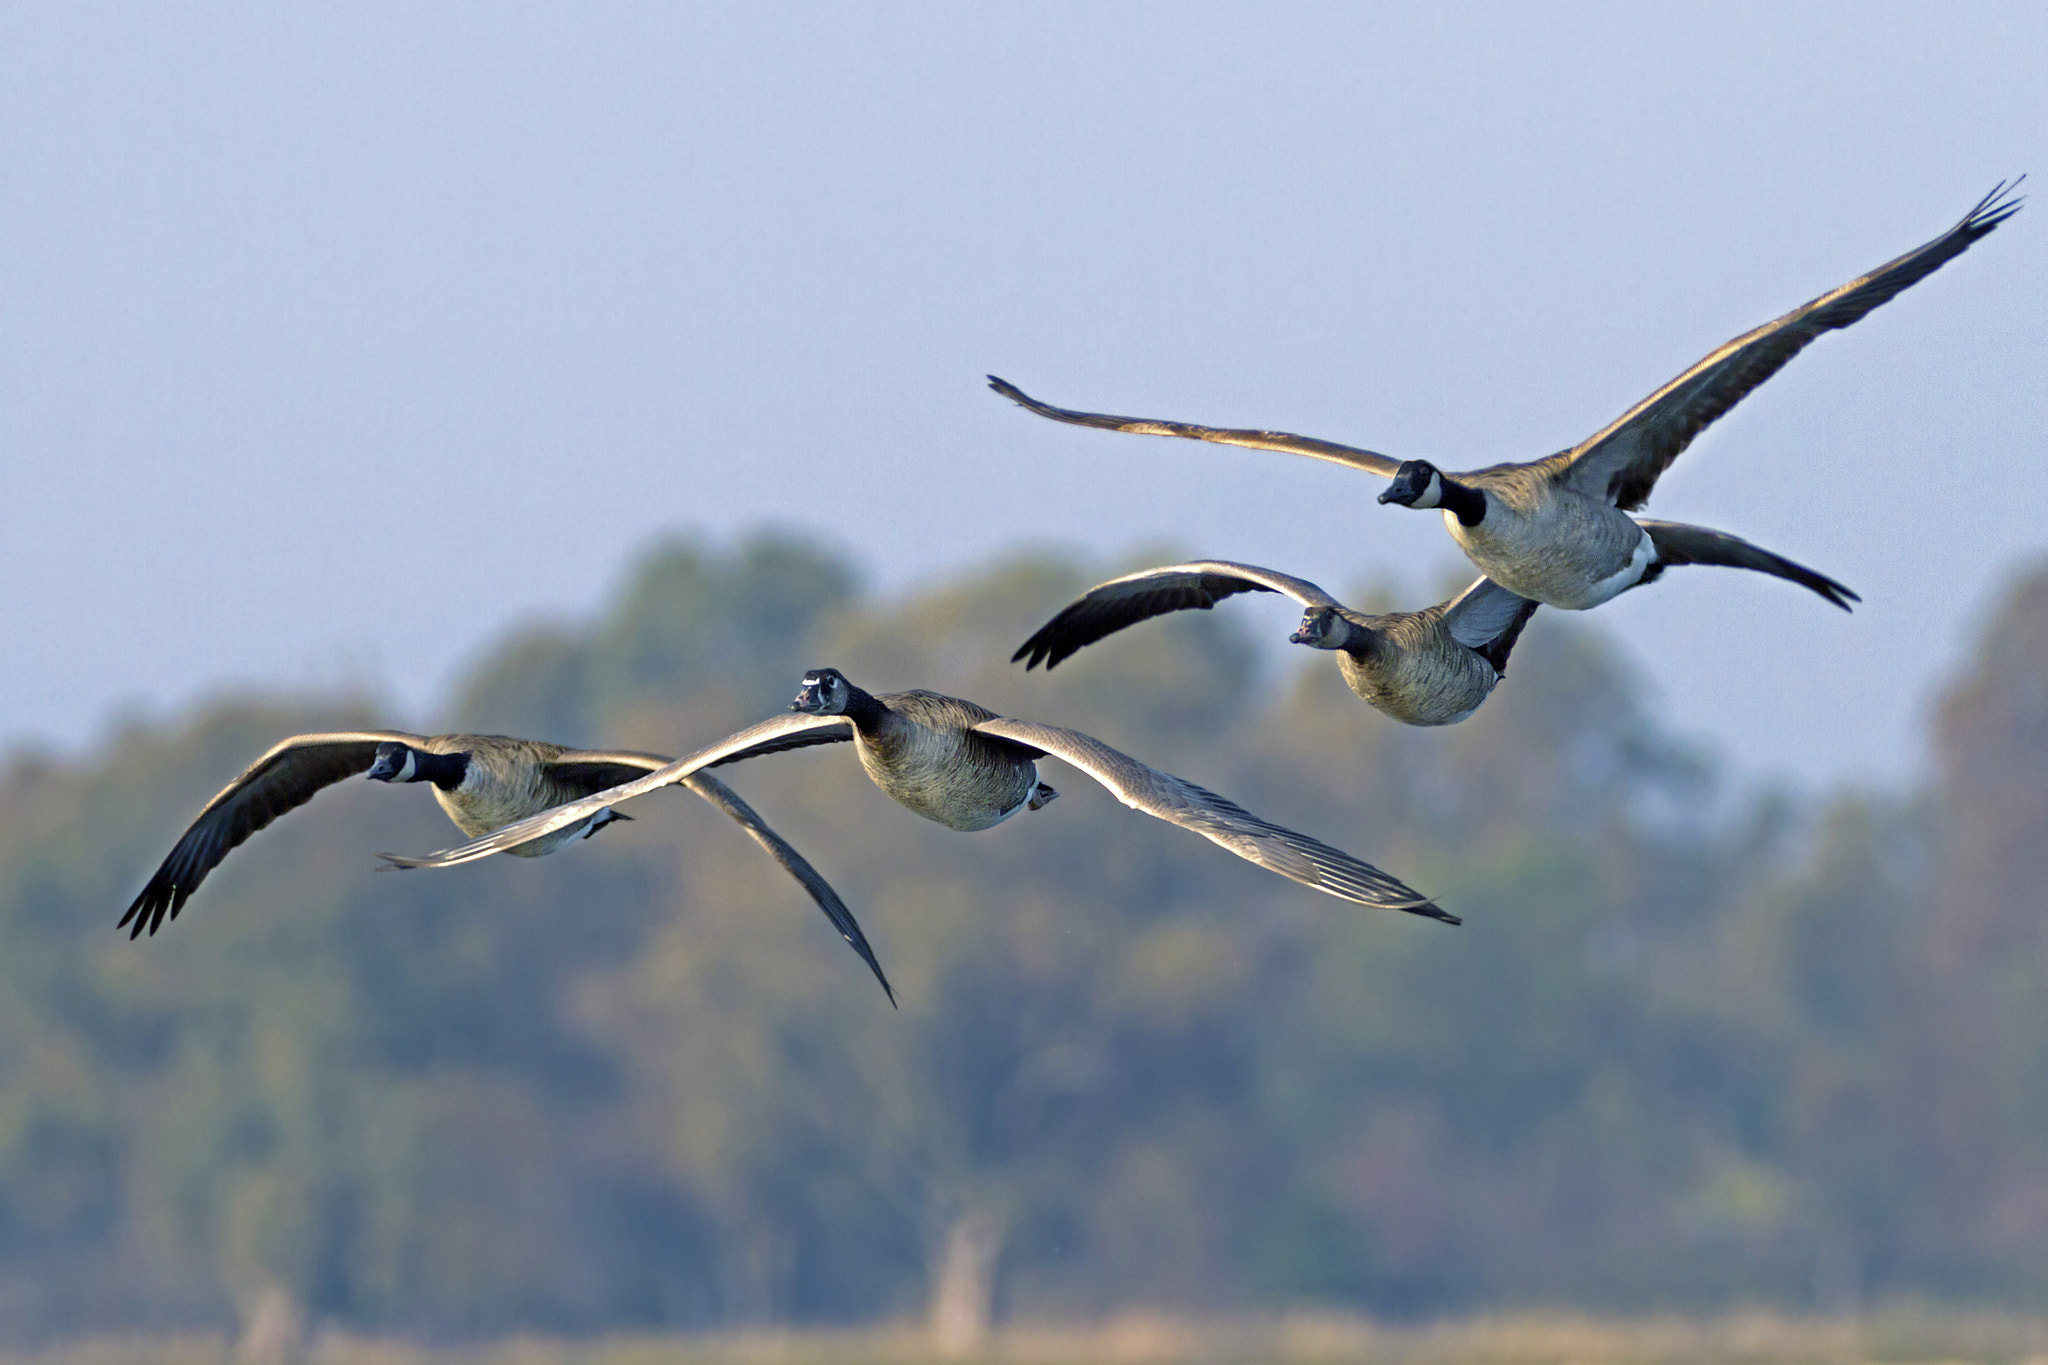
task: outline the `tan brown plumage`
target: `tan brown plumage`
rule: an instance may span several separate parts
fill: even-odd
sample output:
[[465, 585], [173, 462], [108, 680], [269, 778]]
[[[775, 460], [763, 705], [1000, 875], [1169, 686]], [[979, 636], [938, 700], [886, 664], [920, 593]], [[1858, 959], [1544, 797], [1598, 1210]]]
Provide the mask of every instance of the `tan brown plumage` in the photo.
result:
[[[202, 881], [234, 848], [329, 785], [373, 770], [382, 753], [404, 750], [404, 780], [428, 780], [437, 802], [462, 832], [475, 838], [517, 820], [623, 783], [670, 764], [667, 756], [629, 751], [575, 750], [551, 743], [504, 736], [458, 734], [426, 736], [394, 731], [360, 731], [297, 735], [280, 742], [221, 790], [201, 811], [119, 921], [135, 937], [175, 918]], [[732, 790], [709, 773], [697, 773], [682, 783], [734, 820], [805, 888], [894, 999], [889, 984], [852, 912], [824, 878]], [[578, 820], [505, 849], [518, 856], [543, 856], [622, 817], [600, 805]], [[410, 776], [421, 765], [432, 767], [439, 780]]]
[[1292, 641], [1334, 651], [1340, 672], [1353, 693], [1396, 720], [1419, 727], [1453, 723], [1473, 713], [1499, 682], [1516, 639], [1537, 606], [1482, 577], [1453, 599], [1418, 611], [1368, 614], [1346, 607], [1314, 583], [1269, 569], [1230, 561], [1195, 561], [1136, 572], [1096, 586], [1060, 612], [1017, 650], [1012, 660], [1051, 668], [1082, 648], [1137, 622], [1174, 611], [1211, 608], [1215, 602], [1246, 591], [1284, 594], [1307, 609]]
[[[1658, 477], [1695, 438], [1822, 334], [1852, 325], [1961, 254], [2019, 209], [2016, 182], [1999, 184], [1946, 233], [1718, 348], [1587, 439], [1546, 459], [1447, 474], [1425, 460], [1398, 461], [1377, 452], [1285, 432], [1207, 427], [1062, 409], [1032, 398], [992, 375], [991, 387], [1039, 415], [1072, 424], [1295, 453], [1346, 465], [1396, 480], [1379, 501], [1443, 510], [1448, 530], [1477, 568], [1522, 597], [1566, 609], [1588, 609], [1657, 576], [1659, 554], [1653, 537], [1626, 515], [1645, 503]], [[1754, 569], [1802, 584], [1844, 609], [1857, 597], [1840, 583], [1723, 533], [1665, 522], [1667, 530], [1701, 556], [1678, 561]]]
[[1456, 923], [1460, 921], [1390, 875], [1332, 846], [1265, 820], [1210, 790], [1150, 767], [1086, 735], [1063, 728], [1005, 718], [967, 701], [921, 690], [876, 696], [854, 686], [835, 669], [818, 669], [806, 676], [792, 715], [777, 717], [736, 733], [649, 775], [509, 826], [466, 844], [423, 857], [384, 856], [397, 867], [445, 867], [485, 857], [592, 817], [595, 812], [718, 765], [809, 742], [853, 741], [869, 776], [895, 799], [926, 818], [959, 830], [984, 830], [1023, 809], [1037, 809], [1056, 794], [1038, 779], [1037, 759], [1051, 755], [1088, 773], [1127, 806], [1190, 830], [1250, 861], [1340, 899]]

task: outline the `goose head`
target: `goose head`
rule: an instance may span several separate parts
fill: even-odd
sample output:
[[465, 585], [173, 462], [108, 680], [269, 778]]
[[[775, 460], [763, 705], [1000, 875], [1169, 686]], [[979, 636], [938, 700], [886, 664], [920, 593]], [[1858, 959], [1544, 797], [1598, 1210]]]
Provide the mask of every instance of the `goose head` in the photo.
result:
[[378, 745], [372, 765], [366, 775], [371, 780], [386, 782], [410, 782], [418, 779], [418, 756], [411, 747], [395, 741], [385, 741]]
[[1379, 495], [1377, 501], [1382, 504], [1396, 504], [1418, 509], [1431, 509], [1442, 505], [1444, 481], [1440, 471], [1426, 460], [1407, 460], [1399, 466], [1388, 488]]
[[1298, 628], [1289, 638], [1289, 642], [1321, 649], [1342, 649], [1349, 637], [1349, 623], [1342, 618], [1334, 607], [1324, 606], [1309, 609], [1305, 612]]
[[853, 699], [854, 687], [834, 668], [818, 668], [807, 673], [802, 682], [799, 693], [790, 706], [793, 711], [822, 715], [844, 715]]

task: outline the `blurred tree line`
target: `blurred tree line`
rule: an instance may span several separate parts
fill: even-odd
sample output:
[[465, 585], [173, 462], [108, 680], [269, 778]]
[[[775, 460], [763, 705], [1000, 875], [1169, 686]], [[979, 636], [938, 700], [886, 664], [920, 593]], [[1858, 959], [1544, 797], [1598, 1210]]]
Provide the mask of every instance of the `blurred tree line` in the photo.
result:
[[846, 560], [806, 542], [765, 534], [729, 550], [681, 542], [647, 555], [595, 621], [522, 629], [481, 659], [436, 726], [679, 752], [785, 708], [805, 667], [831, 663], [874, 690], [923, 685], [1081, 729], [1392, 869], [1467, 917], [1462, 930], [1321, 898], [1119, 806], [1079, 773], [1048, 773], [1066, 799], [974, 837], [918, 821], [872, 788], [843, 749], [805, 750], [729, 769], [733, 783], [846, 894], [900, 990], [899, 1012], [790, 881], [722, 817], [680, 791], [647, 798], [626, 824], [552, 858], [376, 876], [374, 851], [441, 848], [454, 834], [423, 790], [344, 783], [244, 846], [157, 939], [130, 943], [112, 923], [208, 795], [282, 735], [393, 720], [365, 698], [231, 699], [170, 723], [131, 724], [80, 759], [15, 758], [0, 781], [0, 1336], [224, 1324], [281, 1292], [316, 1320], [431, 1336], [935, 1316], [967, 1336], [989, 1315], [1084, 1316], [1135, 1303], [1212, 1313], [1317, 1304], [1398, 1316], [1516, 1305], [1705, 1309], [1742, 1301], [1832, 1310], [1898, 1294], [2034, 1305], [2048, 1284], [2048, 571], [2018, 583], [1938, 711], [1934, 786], [1908, 800], [1849, 795], [1816, 807], [1734, 794], [1652, 714], [1592, 620], [1541, 614], [1515, 653], [1509, 683], [1470, 723], [1431, 733], [1385, 723], [1306, 652], [1278, 671], [1249, 642], [1292, 623], [1273, 601], [1141, 626], [1044, 676], [1004, 662], [1050, 611], [1116, 566], [1019, 557], [907, 601], [871, 596]]

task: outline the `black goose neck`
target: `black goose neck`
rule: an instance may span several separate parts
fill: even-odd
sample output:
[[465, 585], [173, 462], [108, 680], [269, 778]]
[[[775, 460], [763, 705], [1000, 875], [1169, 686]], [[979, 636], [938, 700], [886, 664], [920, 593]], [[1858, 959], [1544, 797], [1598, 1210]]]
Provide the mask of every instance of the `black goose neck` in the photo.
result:
[[1477, 526], [1483, 521], [1486, 511], [1485, 494], [1479, 489], [1458, 483], [1446, 476], [1441, 476], [1440, 506], [1457, 516], [1461, 525], [1468, 527]]
[[429, 781], [442, 791], [452, 791], [460, 785], [468, 772], [471, 756], [467, 753], [437, 754], [416, 751], [416, 766], [411, 781]]
[[888, 713], [888, 708], [874, 696], [848, 683], [849, 696], [843, 712], [862, 733], [871, 733], [879, 727]]
[[1347, 633], [1342, 647], [1344, 651], [1360, 663], [1370, 663], [1385, 651], [1386, 640], [1380, 631], [1356, 621], [1347, 620], [1345, 624]]

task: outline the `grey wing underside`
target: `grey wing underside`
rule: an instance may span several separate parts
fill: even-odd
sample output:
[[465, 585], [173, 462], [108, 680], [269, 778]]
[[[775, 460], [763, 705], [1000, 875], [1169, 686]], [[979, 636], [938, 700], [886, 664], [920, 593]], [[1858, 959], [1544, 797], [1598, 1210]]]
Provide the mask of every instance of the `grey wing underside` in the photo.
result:
[[401, 868], [428, 868], [453, 866], [507, 850], [594, 816], [605, 808], [683, 781], [699, 770], [803, 745], [852, 739], [852, 726], [845, 717], [794, 714], [776, 717], [736, 733], [640, 777], [512, 823], [466, 843], [422, 857], [381, 854], [388, 865]]
[[1658, 477], [1701, 431], [1721, 417], [1823, 332], [1848, 327], [1955, 258], [2017, 211], [2022, 201], [2010, 195], [2020, 181], [2001, 183], [1948, 232], [1880, 267], [1720, 347], [1575, 448], [1547, 461], [1555, 474], [1590, 496], [1605, 496], [1625, 511], [1642, 506]]
[[[893, 990], [853, 913], [826, 879], [731, 788], [708, 772], [701, 771], [681, 780], [681, 784], [732, 819], [804, 888], [835, 928], [872, 971], [894, 1005]], [[569, 751], [548, 766], [551, 777], [588, 795], [595, 795], [665, 767], [675, 760], [666, 756], [626, 751]], [[828, 742], [829, 736], [811, 732], [809, 742]], [[741, 756], [775, 751], [757, 747]]]
[[1862, 598], [1844, 585], [1813, 570], [1728, 533], [1697, 526], [1638, 518], [1637, 522], [1651, 538], [1661, 565], [1705, 564], [1746, 569], [1776, 576], [1807, 588], [1845, 611], [1853, 610], [1849, 604]]
[[1155, 770], [1089, 736], [1065, 728], [998, 717], [975, 726], [975, 732], [1010, 740], [1071, 764], [1097, 780], [1128, 807], [1184, 827], [1269, 870], [1339, 898], [1368, 906], [1401, 910], [1455, 924], [1462, 921], [1438, 908], [1430, 899], [1382, 871], [1320, 841], [1261, 819], [1220, 795], [1178, 777]]
[[1137, 622], [1179, 610], [1206, 610], [1230, 595], [1251, 591], [1283, 593], [1306, 607], [1337, 606], [1336, 601], [1315, 584], [1261, 567], [1226, 561], [1195, 561], [1136, 572], [1098, 585], [1059, 613], [1013, 653], [1012, 662], [1025, 660], [1027, 669], [1043, 663], [1048, 670], [1084, 647]]
[[1401, 462], [1379, 453], [1291, 433], [1250, 429], [1222, 429], [1177, 422], [1118, 416], [1059, 408], [1033, 398], [1003, 379], [990, 375], [987, 380], [992, 389], [1038, 415], [1066, 423], [1137, 434], [1167, 436], [1303, 455], [1352, 467], [1391, 478]]
[[320, 790], [348, 777], [370, 770], [378, 745], [391, 741], [419, 747], [428, 741], [422, 736], [394, 730], [308, 734], [291, 737], [274, 746], [207, 803], [118, 923], [131, 928], [131, 939], [146, 931], [153, 935], [166, 919], [174, 919], [199, 884], [233, 849], [285, 813], [307, 802]]
[[1538, 603], [1514, 593], [1486, 577], [1480, 577], [1446, 606], [1444, 624], [1453, 639], [1480, 654], [1500, 673], [1504, 673], [1507, 659], [1522, 630], [1537, 608]]

